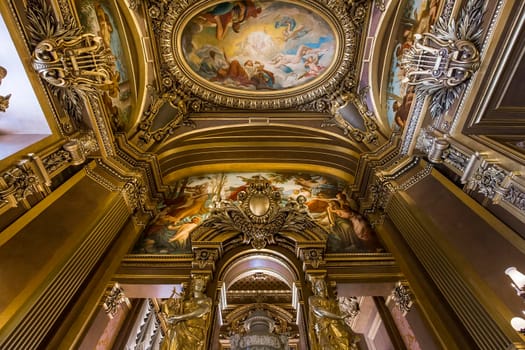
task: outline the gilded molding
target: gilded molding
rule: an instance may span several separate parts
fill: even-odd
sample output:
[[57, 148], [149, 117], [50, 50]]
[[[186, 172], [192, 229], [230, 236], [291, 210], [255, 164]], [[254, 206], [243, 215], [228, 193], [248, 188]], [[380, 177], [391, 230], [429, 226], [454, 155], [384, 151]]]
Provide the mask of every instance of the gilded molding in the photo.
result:
[[17, 323], [7, 336], [0, 337], [0, 348], [5, 349], [30, 349], [44, 346], [45, 336], [51, 332], [54, 324], [74, 299], [78, 291], [78, 287], [84, 283], [112, 242], [129, 217], [127, 206], [122, 198], [116, 198], [109, 205], [103, 215], [93, 228], [86, 232], [78, 232], [86, 236], [83, 243], [52, 270], [56, 272], [48, 276], [44, 285], [33, 293], [31, 301], [22, 312], [24, 314], [17, 318]]
[[322, 96], [328, 96], [334, 91], [338, 89], [340, 83], [347, 75], [354, 76], [358, 54], [361, 31], [361, 27], [367, 17], [370, 7], [369, 2], [362, 0], [354, 1], [332, 0], [308, 1], [304, 4], [324, 14], [336, 28], [336, 32], [341, 33], [339, 39], [339, 49], [333, 71], [307, 91], [300, 89], [296, 91], [292, 90], [283, 97], [277, 97], [265, 98], [258, 95], [256, 97], [245, 91], [229, 96], [218, 93], [206, 85], [188, 78], [181, 67], [180, 53], [173, 39], [173, 33], [182, 25], [181, 21], [192, 11], [197, 11], [204, 4], [199, 0], [192, 0], [180, 2], [167, 2], [159, 0], [149, 0], [147, 12], [154, 32], [159, 42], [159, 56], [163, 59], [164, 65], [162, 75], [163, 81], [168, 78], [180, 85], [188, 95], [195, 96], [212, 104], [243, 109], [280, 109], [306, 104]]
[[525, 193], [524, 181], [518, 170], [507, 170], [500, 163], [487, 160], [488, 155], [473, 151], [448, 135], [441, 135], [435, 128], [430, 127], [419, 134], [416, 148], [425, 154], [430, 162], [443, 165], [459, 176], [461, 184], [465, 184], [463, 191], [470, 195], [474, 193], [481, 195], [493, 204], [500, 206], [521, 220], [525, 221], [523, 200]]
[[412, 211], [405, 195], [399, 193], [394, 195], [387, 208], [388, 215], [413, 251], [424, 268], [441, 292], [452, 309], [461, 320], [466, 329], [478, 347], [488, 349], [507, 349], [518, 335], [508, 332], [508, 326], [503, 327], [487, 307], [476, 295], [477, 286], [475, 282], [466, 280], [462, 277], [456, 261], [452, 261], [450, 257], [450, 249], [444, 240], [438, 238], [433, 230], [418, 219]]

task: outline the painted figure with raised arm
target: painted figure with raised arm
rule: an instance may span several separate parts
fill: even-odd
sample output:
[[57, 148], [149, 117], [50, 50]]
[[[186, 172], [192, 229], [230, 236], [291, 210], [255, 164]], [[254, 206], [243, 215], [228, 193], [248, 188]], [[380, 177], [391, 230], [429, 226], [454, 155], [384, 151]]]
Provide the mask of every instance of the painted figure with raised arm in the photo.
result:
[[312, 288], [314, 295], [310, 296], [308, 300], [309, 304], [309, 333], [316, 336], [311, 339], [312, 350], [346, 350], [350, 349], [354, 350], [358, 349], [357, 344], [359, 337], [346, 324], [344, 319], [351, 316], [350, 314], [341, 314], [337, 301], [333, 298], [329, 298], [325, 280], [318, 277], [312, 279]]
[[161, 315], [165, 320], [167, 324], [167, 330], [161, 346], [161, 350], [206, 350], [207, 329], [209, 324], [209, 316], [212, 304], [211, 298], [207, 297], [205, 293], [206, 281], [203, 277], [194, 277], [192, 282], [191, 293], [185, 295], [181, 298], [168, 300], [163, 309]]

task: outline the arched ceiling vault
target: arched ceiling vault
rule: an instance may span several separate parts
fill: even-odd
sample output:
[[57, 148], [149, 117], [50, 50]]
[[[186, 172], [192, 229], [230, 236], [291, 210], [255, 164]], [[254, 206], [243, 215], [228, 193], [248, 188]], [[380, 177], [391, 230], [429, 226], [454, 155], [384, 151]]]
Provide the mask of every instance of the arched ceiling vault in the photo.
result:
[[268, 124], [260, 123], [194, 130], [180, 135], [174, 135], [161, 144], [156, 151], [165, 184], [170, 183], [178, 179], [201, 172], [220, 171], [291, 171], [314, 171], [338, 176], [347, 181], [352, 182], [355, 173], [360, 152], [359, 148], [346, 137], [334, 133], [305, 126], [294, 126], [275, 123]]

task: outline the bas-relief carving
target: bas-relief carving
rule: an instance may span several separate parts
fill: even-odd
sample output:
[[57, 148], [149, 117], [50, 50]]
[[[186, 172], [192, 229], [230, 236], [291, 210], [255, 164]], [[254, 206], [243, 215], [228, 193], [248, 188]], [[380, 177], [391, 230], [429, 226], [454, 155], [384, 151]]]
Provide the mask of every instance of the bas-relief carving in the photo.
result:
[[[188, 178], [172, 185], [172, 193], [164, 202], [157, 217], [145, 231], [134, 249], [134, 253], [169, 254], [186, 253], [190, 251], [192, 239], [217, 229], [241, 235], [238, 244], [254, 244], [258, 247], [271, 243], [276, 234], [283, 230], [293, 232], [304, 229], [313, 230], [326, 241], [328, 252], [374, 252], [383, 251], [375, 233], [367, 222], [357, 211], [357, 205], [344, 194], [345, 184], [334, 179], [314, 174], [297, 174], [271, 173], [265, 174], [240, 173], [236, 174], [215, 174]], [[303, 257], [307, 263], [316, 265], [323, 252], [312, 248]], [[270, 184], [265, 188], [271, 192], [269, 197], [256, 190], [249, 192], [248, 187], [261, 180]], [[204, 222], [208, 222], [209, 226], [202, 226]], [[272, 193], [279, 193], [276, 198]], [[273, 223], [266, 228], [266, 223]], [[309, 228], [303, 225], [314, 225]], [[217, 216], [211, 219], [215, 212]]]

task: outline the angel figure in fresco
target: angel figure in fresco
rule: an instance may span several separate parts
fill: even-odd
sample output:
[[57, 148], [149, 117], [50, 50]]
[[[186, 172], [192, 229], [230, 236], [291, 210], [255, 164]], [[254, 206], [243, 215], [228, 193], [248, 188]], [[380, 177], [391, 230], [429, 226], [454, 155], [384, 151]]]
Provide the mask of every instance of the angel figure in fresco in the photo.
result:
[[309, 77], [315, 77], [319, 75], [325, 68], [325, 67], [319, 64], [319, 60], [322, 55], [309, 55], [305, 60], [304, 66], [306, 70], [305, 73], [301, 74], [298, 78], [299, 79]]
[[217, 40], [223, 40], [227, 34], [227, 30], [230, 25], [234, 32], [239, 33], [240, 31], [241, 24], [251, 17], [256, 18], [262, 11], [261, 7], [256, 7], [254, 0], [246, 0], [242, 1], [232, 1], [219, 3], [204, 13], [200, 16], [208, 23], [216, 26], [216, 36]]
[[311, 30], [305, 29], [304, 25], [297, 26], [296, 22], [294, 18], [288, 16], [284, 16], [275, 22], [275, 28], [279, 28], [284, 27], [282, 34], [285, 41], [293, 39], [298, 39], [302, 37], [307, 34]]

